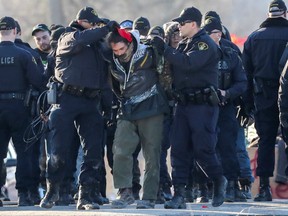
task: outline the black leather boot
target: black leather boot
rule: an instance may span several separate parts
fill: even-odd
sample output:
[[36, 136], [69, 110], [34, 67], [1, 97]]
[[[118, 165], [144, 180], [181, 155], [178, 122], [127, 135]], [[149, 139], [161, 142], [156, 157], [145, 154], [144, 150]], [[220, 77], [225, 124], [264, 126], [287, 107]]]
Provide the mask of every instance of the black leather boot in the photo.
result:
[[159, 186], [157, 194], [157, 198], [155, 203], [158, 204], [164, 204], [165, 203], [164, 192], [163, 193], [163, 188], [162, 184], [159, 184]]
[[132, 189], [133, 195], [135, 200], [140, 200], [140, 191], [142, 187], [141, 185], [137, 183], [133, 183]]
[[251, 187], [251, 181], [246, 178], [242, 179], [244, 178], [240, 179], [239, 178], [240, 187], [240, 191], [245, 195], [246, 199], [250, 199], [252, 198]]
[[213, 207], [217, 207], [223, 204], [225, 197], [226, 190], [227, 184], [227, 179], [223, 176], [219, 176], [221, 177], [214, 178], [213, 181], [213, 190], [212, 201], [212, 205]]
[[163, 187], [163, 194], [166, 201], [168, 201], [172, 199], [171, 186], [172, 185], [168, 183], [164, 183], [162, 189]]
[[256, 195], [254, 199], [254, 201], [272, 201], [272, 196], [271, 189], [269, 183], [269, 177], [260, 177], [260, 185], [259, 194]]
[[208, 203], [209, 201], [209, 195], [207, 183], [200, 183], [199, 186], [199, 196], [196, 200], [196, 203]]
[[52, 208], [55, 204], [56, 200], [57, 202], [59, 198], [59, 183], [52, 183], [48, 181], [47, 182], [47, 189], [46, 193], [44, 197], [41, 201], [40, 203], [40, 207], [45, 208]]
[[32, 206], [34, 205], [29, 198], [29, 194], [27, 190], [18, 190], [18, 206]]
[[58, 201], [55, 202], [55, 205], [58, 206], [69, 206], [70, 203], [69, 184], [65, 183], [67, 184], [62, 184], [59, 191], [59, 197]]
[[229, 180], [227, 184], [225, 198], [225, 202], [234, 202], [235, 200], [235, 181], [233, 180]]
[[190, 203], [194, 202], [194, 201], [193, 186], [191, 185], [187, 185], [185, 188], [185, 201], [186, 203]]
[[93, 202], [90, 195], [91, 195], [90, 191], [91, 189], [91, 185], [80, 185], [79, 190], [79, 195], [77, 204], [76, 209], [79, 210], [85, 210], [100, 209], [100, 206], [96, 203]]
[[99, 204], [99, 205], [103, 205], [103, 201], [102, 196], [99, 189], [100, 185], [99, 181], [98, 183], [97, 181], [92, 187], [91, 185], [90, 191], [90, 195], [93, 202]]
[[247, 199], [243, 191], [241, 191], [240, 186], [240, 185], [239, 181], [235, 181], [235, 202], [247, 202]]
[[186, 209], [185, 196], [185, 185], [174, 185], [174, 195], [170, 201], [166, 201], [164, 205], [164, 208], [167, 209]]
[[41, 200], [39, 192], [38, 187], [34, 187], [29, 190], [29, 194], [31, 202], [35, 205], [39, 205]]

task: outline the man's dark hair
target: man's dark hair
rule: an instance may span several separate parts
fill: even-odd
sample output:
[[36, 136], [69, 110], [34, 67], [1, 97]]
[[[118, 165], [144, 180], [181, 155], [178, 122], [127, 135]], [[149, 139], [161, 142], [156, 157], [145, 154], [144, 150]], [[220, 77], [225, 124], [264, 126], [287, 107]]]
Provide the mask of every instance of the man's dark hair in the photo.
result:
[[121, 36], [120, 35], [118, 32], [119, 31], [113, 31], [111, 32], [107, 35], [106, 40], [108, 44], [109, 47], [111, 43], [117, 43], [122, 42], [126, 44], [129, 44], [128, 40]]

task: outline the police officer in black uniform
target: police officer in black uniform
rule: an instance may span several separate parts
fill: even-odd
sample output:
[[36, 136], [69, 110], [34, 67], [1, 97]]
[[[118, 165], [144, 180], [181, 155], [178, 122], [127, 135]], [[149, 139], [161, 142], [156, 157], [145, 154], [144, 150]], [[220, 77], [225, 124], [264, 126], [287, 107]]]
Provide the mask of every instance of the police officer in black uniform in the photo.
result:
[[269, 6], [268, 18], [261, 24], [259, 29], [253, 32], [248, 38], [244, 45], [243, 54], [243, 63], [247, 73], [248, 83], [248, 87], [246, 100], [246, 111], [249, 113], [255, 110], [254, 116], [255, 118], [255, 127], [260, 139], [259, 140], [258, 155], [256, 173], [260, 178], [260, 188], [259, 192], [254, 199], [254, 201], [272, 201], [272, 196], [269, 181], [269, 177], [273, 176], [275, 157], [275, 141], [279, 125], [279, 110], [277, 104], [280, 74], [279, 67], [279, 62], [282, 54], [288, 41], [288, 33], [287, 8], [283, 0], [273, 0]]
[[74, 123], [81, 140], [84, 154], [79, 179], [79, 196], [77, 205], [77, 209], [99, 209], [99, 205], [91, 201], [90, 194], [90, 188], [99, 181], [99, 169], [102, 163], [103, 121], [99, 111], [99, 106], [103, 74], [108, 72], [106, 65], [102, 57], [99, 43], [103, 37], [107, 35], [109, 31], [114, 29], [118, 25], [115, 21], [111, 21], [104, 27], [94, 28], [102, 21], [98, 16], [95, 10], [90, 7], [85, 7], [79, 11], [76, 18], [66, 30], [66, 33], [61, 36], [58, 41], [58, 47], [56, 53], [56, 63], [55, 74], [58, 81], [63, 84], [61, 92], [57, 103], [53, 108], [49, 117], [49, 126], [51, 138], [51, 153], [48, 161], [47, 174], [47, 191], [39, 206], [50, 209], [59, 198], [59, 185], [63, 179], [65, 173], [63, 169], [65, 169], [66, 151], [71, 144], [73, 138], [68, 134], [75, 130]]
[[[41, 175], [42, 173], [40, 169], [40, 145], [40, 140], [36, 142], [31, 146], [32, 150], [32, 177], [31, 181], [33, 181], [33, 183], [30, 189], [29, 188], [29, 193], [31, 201], [36, 205], [40, 205], [39, 204], [41, 200], [39, 192], [39, 184], [41, 180], [45, 182], [45, 175]], [[38, 70], [38, 73], [44, 74], [44, 66], [42, 62], [41, 58], [37, 51], [31, 48], [31, 46], [27, 43], [21, 40], [22, 31], [19, 22], [15, 19], [16, 24], [16, 28], [17, 32], [15, 41], [15, 45], [20, 47], [23, 49], [27, 50], [33, 56], [36, 61]], [[31, 87], [30, 86], [31, 98], [30, 96], [30, 101], [26, 101], [29, 105], [31, 111], [30, 114], [31, 119], [35, 118], [36, 114], [37, 116], [36, 109], [38, 96], [40, 93]]]
[[221, 24], [222, 30], [221, 28], [222, 35], [221, 37], [229, 41], [231, 41], [231, 38], [229, 30], [223, 25], [221, 19], [219, 15], [216, 11], [208, 11], [204, 16], [204, 21], [211, 18], [215, 18], [219, 20]]
[[8, 16], [0, 18], [0, 35], [1, 39], [0, 48], [0, 68], [1, 72], [0, 79], [0, 167], [2, 167], [3, 159], [6, 157], [9, 140], [12, 139], [17, 155], [16, 178], [16, 188], [18, 191], [18, 206], [26, 206], [33, 205], [29, 197], [28, 191], [32, 184], [31, 161], [31, 148], [29, 148], [23, 140], [24, 132], [29, 123], [29, 109], [24, 104], [25, 94], [29, 87], [29, 83], [39, 90], [44, 90], [45, 86], [43, 76], [38, 71], [35, 60], [31, 54], [25, 50], [18, 47], [13, 43], [16, 37], [16, 24], [14, 19]]
[[215, 151], [217, 136], [216, 126], [218, 118], [219, 110], [218, 104], [219, 100], [215, 89], [218, 89], [218, 53], [217, 46], [202, 28], [200, 30], [202, 15], [200, 11], [194, 7], [190, 7], [183, 10], [178, 18], [172, 20], [179, 23], [180, 34], [184, 38], [175, 50], [167, 45], [159, 38], [155, 37], [152, 41], [158, 49], [160, 53], [164, 53], [164, 57], [172, 64], [172, 73], [173, 83], [175, 90], [175, 96], [178, 101], [174, 120], [172, 126], [171, 145], [172, 180], [174, 187], [174, 195], [171, 201], [166, 202], [164, 208], [187, 208], [184, 201], [185, 191], [185, 185], [188, 178], [191, 159], [191, 155], [193, 155], [198, 164], [203, 168], [208, 176], [212, 179], [214, 186], [212, 205], [216, 207], [223, 203], [227, 181], [222, 172], [222, 168]]
[[224, 175], [227, 178], [228, 182], [225, 199], [226, 202], [242, 201], [246, 201], [245, 196], [240, 192], [238, 184], [238, 179], [240, 172], [240, 167], [237, 159], [236, 144], [238, 129], [238, 124], [236, 116], [237, 109], [236, 99], [238, 99], [240, 95], [244, 93], [247, 87], [247, 81], [246, 74], [243, 67], [242, 61], [235, 50], [222, 44], [222, 27], [221, 23], [218, 19], [211, 17], [213, 18], [206, 19], [203, 26], [206, 31], [219, 47], [220, 56], [220, 60], [218, 64], [219, 74], [219, 81], [218, 94], [220, 98], [220, 109], [218, 123], [219, 133], [216, 148], [220, 156]]
[[[72, 142], [67, 150], [66, 155], [68, 155], [65, 172], [66, 173], [61, 185], [60, 186], [59, 194], [59, 198], [55, 205], [60, 206], [68, 206], [71, 202], [75, 203], [74, 202], [73, 196], [78, 192], [74, 175], [76, 171], [76, 166], [79, 149], [80, 145], [80, 140], [75, 127], [74, 132], [70, 131], [70, 136], [73, 137]], [[51, 32], [51, 40], [50, 38], [51, 51], [47, 57], [47, 66], [45, 70], [45, 76], [52, 80], [56, 74], [54, 74], [56, 63], [56, 55], [58, 40], [63, 33], [65, 33], [66, 29], [64, 26], [59, 26], [55, 25], [53, 30]], [[45, 146], [47, 157], [49, 157], [51, 150], [51, 144], [49, 132], [46, 135], [46, 141]], [[45, 167], [46, 163], [44, 164], [41, 163], [41, 166]], [[46, 154], [45, 157], [46, 159]]]

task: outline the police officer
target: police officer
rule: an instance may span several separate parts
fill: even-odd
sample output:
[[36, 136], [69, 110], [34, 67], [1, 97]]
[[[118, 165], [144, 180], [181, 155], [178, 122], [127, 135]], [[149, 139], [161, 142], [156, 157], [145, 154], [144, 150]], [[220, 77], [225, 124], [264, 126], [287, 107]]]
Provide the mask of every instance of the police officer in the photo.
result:
[[213, 180], [214, 186], [212, 205], [216, 207], [223, 203], [227, 181], [222, 172], [222, 168], [215, 151], [217, 136], [216, 128], [219, 111], [218, 104], [219, 100], [215, 89], [218, 89], [218, 71], [217, 67], [218, 61], [218, 55], [217, 46], [204, 30], [200, 28], [202, 16], [201, 12], [195, 7], [191, 7], [183, 10], [178, 18], [173, 19], [179, 24], [180, 35], [184, 38], [176, 49], [168, 46], [159, 38], [155, 37], [152, 41], [158, 49], [160, 53], [164, 53], [164, 57], [172, 64], [172, 72], [173, 84], [175, 88], [175, 96], [178, 101], [175, 115], [172, 126], [171, 141], [172, 180], [174, 187], [174, 195], [171, 201], [166, 202], [164, 207], [176, 209], [181, 208], [187, 208], [184, 201], [185, 191], [185, 185], [188, 178], [191, 161], [191, 155], [193, 155], [198, 164], [203, 168], [208, 176]]
[[219, 20], [221, 24], [222, 27], [221, 32], [222, 32], [222, 36], [221, 37], [229, 41], [231, 41], [231, 38], [229, 30], [223, 25], [221, 19], [219, 15], [216, 11], [208, 11], [204, 16], [204, 21], [211, 18], [215, 18]]
[[[69, 149], [67, 149], [68, 160], [65, 171], [65, 176], [63, 181], [60, 187], [59, 196], [59, 200], [54, 205], [61, 206], [65, 206], [69, 205], [72, 201], [74, 202], [73, 197], [75, 193], [73, 192], [77, 189], [75, 182], [74, 174], [76, 170], [76, 164], [80, 143], [79, 137], [75, 128], [73, 132], [70, 132], [70, 136], [73, 137], [72, 142]], [[51, 38], [50, 43], [51, 47], [51, 51], [47, 57], [47, 66], [45, 72], [45, 76], [50, 78], [50, 80], [53, 80], [54, 75], [56, 55], [57, 45], [58, 40], [63, 33], [65, 33], [66, 27], [54, 25], [54, 30], [51, 31]], [[45, 150], [46, 148], [47, 157], [49, 157], [51, 150], [51, 143], [50, 139], [49, 132], [46, 135]], [[42, 166], [46, 168], [46, 160], [45, 160]], [[45, 157], [46, 158], [46, 154]]]
[[218, 64], [219, 74], [219, 85], [218, 89], [220, 98], [220, 109], [218, 123], [219, 132], [218, 135], [218, 139], [216, 147], [220, 155], [224, 176], [227, 178], [228, 182], [225, 199], [226, 202], [242, 201], [246, 201], [245, 196], [240, 192], [238, 184], [238, 177], [240, 173], [240, 169], [237, 158], [236, 145], [238, 126], [236, 115], [237, 110], [235, 105], [235, 101], [241, 94], [245, 92], [247, 85], [247, 78], [241, 60], [236, 51], [231, 48], [221, 44], [222, 28], [221, 22], [217, 19], [212, 17], [213, 18], [206, 19], [203, 26], [206, 31], [218, 46], [221, 54], [220, 60]]
[[101, 27], [97, 27], [102, 20], [98, 16], [95, 10], [90, 7], [84, 7], [78, 13], [75, 21], [71, 22], [70, 26], [66, 29], [66, 33], [61, 36], [58, 41], [58, 47], [56, 53], [56, 60], [55, 75], [59, 83], [63, 84], [57, 104], [53, 108], [49, 117], [49, 125], [51, 140], [51, 153], [48, 161], [47, 174], [47, 191], [39, 206], [50, 209], [59, 198], [59, 185], [64, 177], [64, 172], [66, 161], [66, 151], [72, 143], [73, 137], [68, 135], [75, 130], [74, 123], [80, 137], [84, 154], [79, 179], [79, 196], [77, 205], [77, 209], [99, 209], [99, 205], [91, 201], [90, 194], [90, 190], [99, 180], [99, 168], [102, 162], [103, 124], [103, 120], [99, 110], [100, 95], [103, 81], [103, 74], [107, 72], [106, 64], [102, 57], [99, 43], [104, 36], [118, 24], [114, 21], [110, 21], [106, 26]]
[[24, 106], [25, 92], [28, 90], [29, 84], [33, 85], [36, 89], [41, 90], [45, 89], [44, 79], [38, 71], [35, 60], [30, 53], [16, 46], [14, 43], [17, 33], [15, 20], [11, 17], [6, 17], [0, 18], [0, 35], [1, 39], [0, 48], [0, 68], [1, 72], [0, 83], [0, 161], [0, 167], [2, 167], [3, 160], [6, 156], [9, 141], [11, 137], [17, 154], [16, 177], [16, 188], [18, 191], [18, 206], [26, 206], [33, 205], [29, 197], [28, 191], [31, 187], [32, 183], [31, 162], [31, 148], [26, 145], [23, 140], [24, 132], [29, 123], [29, 109]]
[[[40, 140], [36, 142], [31, 146], [32, 150], [32, 173], [33, 177], [32, 177], [31, 181], [33, 181], [32, 187], [29, 189], [30, 197], [31, 201], [35, 204], [39, 205], [40, 201], [41, 201], [39, 191], [39, 184], [41, 180], [45, 182], [45, 175], [41, 174], [46, 170], [40, 169], [39, 159], [41, 158], [40, 149]], [[44, 74], [44, 66], [42, 62], [41, 58], [38, 52], [31, 48], [31, 46], [27, 43], [21, 40], [22, 31], [19, 22], [15, 19], [16, 25], [17, 33], [15, 41], [15, 45], [20, 47], [30, 52], [36, 61], [38, 69], [38, 73]], [[30, 87], [31, 96], [29, 102], [27, 100], [27, 103], [29, 103], [31, 119], [35, 117], [36, 115], [36, 105], [39, 92], [34, 89]]]
[[246, 111], [249, 113], [255, 110], [254, 116], [255, 118], [255, 127], [260, 139], [259, 140], [258, 155], [256, 172], [257, 176], [260, 176], [260, 188], [259, 192], [254, 199], [254, 201], [272, 201], [272, 196], [269, 181], [269, 177], [273, 176], [275, 157], [275, 141], [279, 125], [279, 112], [277, 104], [279, 83], [280, 74], [279, 67], [279, 62], [288, 40], [288, 33], [287, 8], [283, 0], [273, 0], [269, 6], [268, 17], [260, 26], [260, 28], [252, 33], [244, 44], [243, 55], [243, 63], [247, 73], [248, 83], [248, 87], [246, 100]]
[[204, 19], [204, 23], [207, 19], [214, 18], [215, 18], [219, 20], [221, 24], [222, 28], [222, 30], [221, 43], [226, 46], [230, 47], [236, 50], [240, 57], [242, 54], [238, 46], [231, 41], [231, 37], [229, 32], [227, 28], [223, 25], [221, 19], [219, 15], [216, 11], [209, 11], [205, 14]]
[[138, 30], [140, 35], [141, 40], [146, 38], [150, 29], [150, 24], [149, 20], [145, 17], [139, 16], [141, 17], [136, 18], [133, 22], [133, 26], [132, 29], [134, 30]]

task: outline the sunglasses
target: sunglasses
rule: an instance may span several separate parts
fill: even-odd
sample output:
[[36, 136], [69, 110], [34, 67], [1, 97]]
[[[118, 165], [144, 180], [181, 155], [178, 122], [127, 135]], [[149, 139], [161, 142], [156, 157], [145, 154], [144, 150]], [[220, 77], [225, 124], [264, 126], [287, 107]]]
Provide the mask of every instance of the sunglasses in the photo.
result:
[[187, 21], [179, 22], [180, 27], [181, 26], [183, 26], [187, 23], [190, 23], [194, 21], [190, 20], [185, 20]]

